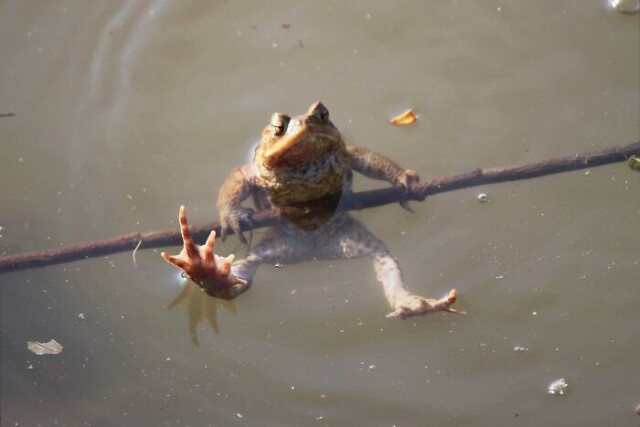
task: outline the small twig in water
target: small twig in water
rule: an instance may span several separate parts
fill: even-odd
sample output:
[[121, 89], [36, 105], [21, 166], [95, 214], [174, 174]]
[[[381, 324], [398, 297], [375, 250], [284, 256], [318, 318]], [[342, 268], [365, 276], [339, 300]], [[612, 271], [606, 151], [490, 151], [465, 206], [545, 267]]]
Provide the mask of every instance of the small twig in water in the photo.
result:
[[[447, 177], [437, 178], [419, 183], [414, 192], [409, 193], [398, 187], [387, 188], [356, 193], [346, 197], [340, 209], [344, 211], [365, 209], [386, 204], [412, 200], [421, 201], [431, 195], [475, 186], [527, 179], [569, 171], [585, 169], [617, 162], [629, 161], [629, 167], [636, 171], [636, 156], [640, 156], [640, 141], [620, 147], [612, 147], [597, 152], [567, 156], [534, 163], [496, 168], [482, 169], [478, 168], [463, 174]], [[182, 245], [180, 230], [176, 229], [143, 233], [135, 232], [102, 240], [66, 246], [61, 248], [22, 253], [0, 257], [0, 273], [51, 265], [127, 251], [143, 242], [146, 249], [167, 246]], [[278, 209], [256, 212], [252, 217], [252, 224], [242, 224], [242, 231], [286, 223], [292, 217], [311, 217], [315, 212], [288, 212], [289, 217], [281, 215]], [[190, 227], [193, 240], [205, 240], [212, 229], [220, 234], [220, 223], [216, 221]]]

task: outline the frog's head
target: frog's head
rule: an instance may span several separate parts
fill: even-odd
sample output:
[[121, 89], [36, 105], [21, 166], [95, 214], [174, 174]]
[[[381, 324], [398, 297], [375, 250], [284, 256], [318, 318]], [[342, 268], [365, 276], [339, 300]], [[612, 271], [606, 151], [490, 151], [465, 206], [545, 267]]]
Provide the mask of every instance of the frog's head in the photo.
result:
[[263, 130], [261, 142], [256, 150], [254, 161], [258, 167], [273, 170], [285, 167], [303, 167], [311, 162], [334, 154], [338, 151], [345, 150], [345, 145], [339, 132], [329, 119], [329, 110], [319, 101], [311, 105], [305, 114], [293, 117], [280, 113], [274, 113], [268, 126]]

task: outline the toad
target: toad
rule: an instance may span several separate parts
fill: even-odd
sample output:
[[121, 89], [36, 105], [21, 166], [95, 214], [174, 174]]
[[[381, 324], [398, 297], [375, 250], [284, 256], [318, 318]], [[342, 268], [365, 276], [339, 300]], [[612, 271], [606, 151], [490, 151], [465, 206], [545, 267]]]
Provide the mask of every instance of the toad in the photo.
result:
[[270, 228], [261, 242], [250, 248], [245, 259], [234, 261], [234, 254], [224, 257], [214, 254], [215, 230], [211, 233], [203, 246], [194, 243], [189, 232], [185, 206], [180, 207], [179, 220], [184, 246], [178, 255], [161, 254], [166, 261], [182, 270], [210, 296], [230, 300], [247, 291], [260, 264], [288, 264], [317, 259], [347, 259], [366, 256], [372, 257], [374, 269], [391, 309], [387, 317], [406, 318], [438, 311], [462, 313], [451, 307], [458, 297], [454, 288], [442, 299], [427, 298], [414, 294], [407, 289], [398, 262], [390, 255], [386, 245], [349, 214], [338, 209], [341, 198], [352, 191], [353, 172], [357, 172], [367, 177], [386, 181], [409, 192], [420, 180], [416, 172], [402, 168], [387, 157], [360, 146], [347, 146], [338, 130], [330, 120], [328, 109], [320, 102], [315, 102], [305, 114], [293, 117], [280, 113], [273, 114], [270, 123], [263, 129], [261, 141], [255, 151], [253, 163], [233, 168], [219, 191], [217, 202], [221, 224], [221, 237], [223, 241], [231, 231], [244, 243], [248, 243], [241, 230], [241, 222], [250, 223], [253, 210], [241, 204], [251, 197], [257, 209], [278, 209], [285, 215], [288, 208], [300, 208], [320, 213], [311, 217], [293, 218], [288, 223]]

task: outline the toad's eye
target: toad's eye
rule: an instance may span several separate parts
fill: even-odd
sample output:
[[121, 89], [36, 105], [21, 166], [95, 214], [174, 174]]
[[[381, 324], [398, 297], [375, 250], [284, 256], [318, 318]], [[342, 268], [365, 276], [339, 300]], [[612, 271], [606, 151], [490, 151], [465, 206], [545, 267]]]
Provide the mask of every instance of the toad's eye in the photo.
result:
[[280, 113], [273, 113], [271, 120], [271, 125], [273, 129], [274, 136], [283, 136], [286, 132], [290, 119], [288, 115]]

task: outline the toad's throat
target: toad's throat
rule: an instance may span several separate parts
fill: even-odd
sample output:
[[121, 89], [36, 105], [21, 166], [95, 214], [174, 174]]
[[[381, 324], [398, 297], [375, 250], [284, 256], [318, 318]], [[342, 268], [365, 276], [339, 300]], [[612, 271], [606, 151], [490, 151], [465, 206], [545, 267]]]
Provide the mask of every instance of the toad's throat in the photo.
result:
[[[336, 171], [332, 171], [317, 175], [310, 174], [315, 178], [311, 178], [303, 174], [287, 174], [287, 185], [276, 185], [267, 187], [267, 197], [272, 205], [281, 209], [284, 214], [291, 217], [292, 221], [302, 228], [316, 228], [330, 218], [335, 211], [339, 203], [345, 183], [344, 175]], [[304, 216], [298, 221], [294, 219], [298, 214], [287, 215], [288, 208], [292, 208], [292, 212], [304, 212]]]
[[315, 229], [327, 221], [335, 213], [344, 189], [349, 187], [351, 179], [351, 172], [348, 168], [344, 157], [340, 155], [334, 155], [308, 162], [304, 167], [280, 167], [275, 170], [267, 169], [260, 170], [267, 196], [270, 203], [275, 207], [280, 208], [283, 215], [290, 217], [293, 223], [304, 229]]

